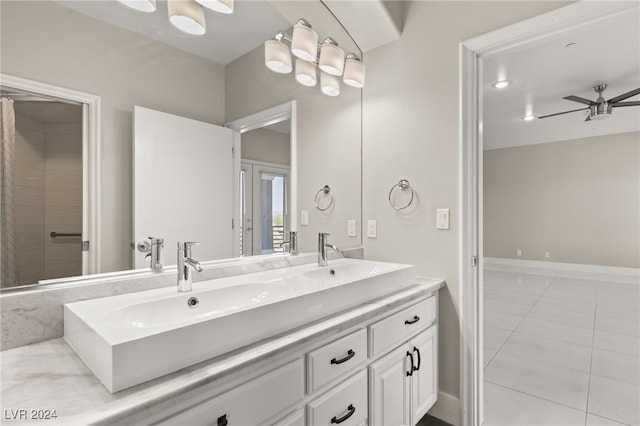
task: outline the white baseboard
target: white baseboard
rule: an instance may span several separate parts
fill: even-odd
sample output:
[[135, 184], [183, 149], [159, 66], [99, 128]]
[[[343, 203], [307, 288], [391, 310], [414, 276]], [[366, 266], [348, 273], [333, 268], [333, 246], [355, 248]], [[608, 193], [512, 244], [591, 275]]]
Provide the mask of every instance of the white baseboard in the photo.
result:
[[435, 405], [429, 410], [428, 414], [446, 422], [454, 426], [460, 426], [460, 402], [458, 398], [447, 393], [439, 392], [438, 395], [438, 399]]
[[531, 268], [540, 268], [555, 269], [559, 271], [563, 271], [568, 270], [573, 271], [626, 276], [636, 277], [640, 277], [640, 268], [634, 268], [597, 265], [580, 264], [568, 263], [564, 263], [548, 261], [524, 260], [520, 259], [500, 258], [486, 257], [483, 259], [484, 265], [492, 265]]

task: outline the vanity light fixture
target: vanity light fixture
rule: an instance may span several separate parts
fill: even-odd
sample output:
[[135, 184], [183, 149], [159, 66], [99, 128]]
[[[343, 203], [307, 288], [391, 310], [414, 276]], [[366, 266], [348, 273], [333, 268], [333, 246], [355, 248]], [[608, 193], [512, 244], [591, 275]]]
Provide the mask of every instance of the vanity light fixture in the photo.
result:
[[336, 76], [342, 76], [345, 63], [345, 53], [343, 49], [339, 47], [336, 41], [329, 37], [324, 40], [320, 51], [319, 68], [326, 73]]
[[495, 88], [500, 89], [502, 89], [508, 87], [511, 83], [510, 81], [506, 80], [503, 80], [495, 82], [492, 86]]
[[234, 7], [234, 0], [196, 0], [198, 3], [207, 8], [223, 14], [229, 14], [233, 13]]
[[[351, 87], [363, 88], [365, 83], [366, 66], [356, 54], [350, 53], [346, 55], [344, 51], [333, 38], [328, 37], [319, 45], [317, 33], [311, 29], [309, 22], [300, 18], [294, 26], [291, 37], [283, 31], [278, 32], [273, 39], [265, 42], [265, 66], [276, 73], [288, 73], [292, 71], [291, 62], [291, 54], [295, 55], [295, 78], [300, 84], [310, 87], [316, 86], [318, 80], [316, 67], [320, 69], [320, 86], [323, 93], [329, 96], [337, 96], [341, 93], [339, 76], [343, 76], [343, 82]], [[290, 43], [290, 53], [285, 42]]]
[[148, 13], [156, 11], [156, 0], [117, 0], [121, 3], [133, 9], [144, 12], [148, 12]]
[[177, 28], [184, 32], [194, 35], [202, 35], [206, 33], [206, 23], [202, 6], [194, 0], [168, 0], [168, 13], [170, 22]]

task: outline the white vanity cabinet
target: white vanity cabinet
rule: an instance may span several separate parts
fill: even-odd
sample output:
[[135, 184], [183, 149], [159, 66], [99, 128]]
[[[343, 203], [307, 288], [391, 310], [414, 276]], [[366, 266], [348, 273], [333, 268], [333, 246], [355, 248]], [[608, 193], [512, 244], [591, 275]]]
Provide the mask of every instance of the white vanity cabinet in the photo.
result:
[[410, 340], [373, 363], [369, 365], [370, 409], [370, 425], [415, 425], [433, 405], [437, 399], [437, 326], [433, 325]]

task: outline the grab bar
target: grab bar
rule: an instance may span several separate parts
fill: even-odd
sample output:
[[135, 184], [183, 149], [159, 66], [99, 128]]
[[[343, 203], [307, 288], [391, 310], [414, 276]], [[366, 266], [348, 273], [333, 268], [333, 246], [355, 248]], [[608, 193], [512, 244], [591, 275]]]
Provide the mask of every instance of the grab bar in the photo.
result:
[[54, 238], [57, 237], [80, 237], [83, 235], [80, 233], [58, 233], [54, 231], [53, 230], [50, 234], [50, 236]]

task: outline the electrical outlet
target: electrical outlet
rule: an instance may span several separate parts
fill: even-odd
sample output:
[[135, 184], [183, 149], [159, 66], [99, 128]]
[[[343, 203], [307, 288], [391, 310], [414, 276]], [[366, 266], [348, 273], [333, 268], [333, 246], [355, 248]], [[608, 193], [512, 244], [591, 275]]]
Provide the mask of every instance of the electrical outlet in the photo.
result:
[[304, 226], [310, 225], [309, 224], [309, 214], [308, 210], [301, 210], [300, 215], [300, 224]]
[[352, 220], [348, 220], [347, 227], [347, 236], [349, 237], [353, 237], [357, 236], [356, 224], [356, 220], [350, 219]]
[[544, 257], [547, 258], [551, 257], [550, 256], [550, 252], [549, 251], [545, 251], [544, 253]]
[[370, 238], [377, 238], [377, 224], [376, 220], [368, 220], [367, 223], [367, 237]]
[[522, 251], [521, 249], [517, 249], [516, 252], [517, 256], [522, 256]]

